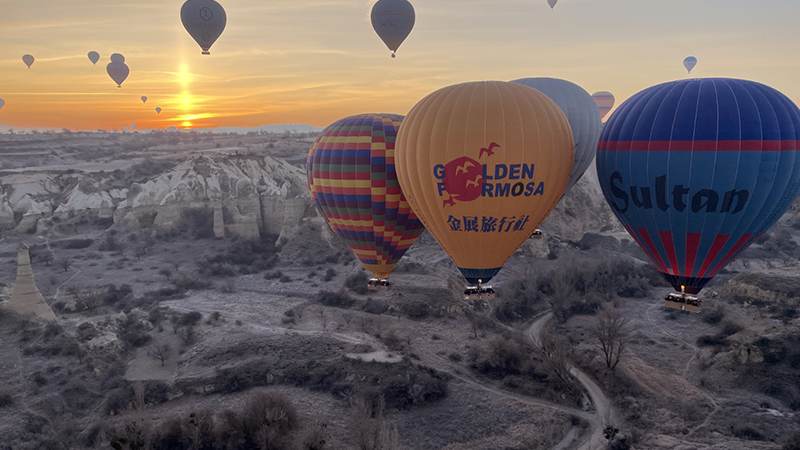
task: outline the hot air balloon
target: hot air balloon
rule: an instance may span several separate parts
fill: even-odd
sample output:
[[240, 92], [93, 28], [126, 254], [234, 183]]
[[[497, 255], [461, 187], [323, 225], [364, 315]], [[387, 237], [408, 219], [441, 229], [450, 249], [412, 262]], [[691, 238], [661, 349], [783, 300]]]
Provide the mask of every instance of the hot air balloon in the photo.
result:
[[596, 153], [597, 145], [602, 129], [602, 125], [595, 102], [591, 95], [578, 85], [565, 80], [550, 78], [524, 78], [513, 82], [536, 89], [545, 95], [558, 105], [567, 118], [573, 133], [575, 163], [573, 167], [568, 186], [568, 190], [581, 178], [594, 159]]
[[371, 21], [374, 29], [378, 35], [386, 45], [392, 52], [392, 57], [394, 58], [398, 49], [410, 34], [414, 27], [415, 23], [415, 11], [413, 5], [407, 0], [379, 0], [373, 7], [371, 13]]
[[111, 55], [111, 62], [107, 66], [107, 72], [113, 81], [117, 84], [118, 88], [121, 88], [122, 83], [127, 79], [130, 73], [130, 69], [125, 63], [125, 59], [123, 55], [115, 53]]
[[156, 110], [157, 114], [160, 114], [162, 112], [162, 108], [159, 106], [158, 105], [155, 109], [155, 112]]
[[35, 60], [34, 56], [30, 55], [31, 54], [27, 54], [22, 57], [22, 60], [26, 66], [30, 69], [30, 67], [34, 64]]
[[558, 2], [558, 0], [547, 0], [548, 5], [553, 9], [556, 5]]
[[201, 47], [203, 55], [210, 55], [209, 50], [221, 35], [226, 27], [227, 17], [225, 10], [219, 3], [213, 0], [187, 0], [182, 7], [181, 12], [181, 19], [185, 28], [192, 37]]
[[2, 109], [5, 105], [5, 103], [4, 99], [0, 98], [0, 109]]
[[698, 293], [726, 265], [779, 219], [800, 190], [800, 110], [790, 99], [772, 88], [752, 81], [718, 78], [675, 81], [648, 88], [629, 99], [614, 113], [606, 125], [598, 147], [597, 168], [602, 190], [611, 208], [656, 267], [682, 295]]
[[698, 63], [698, 59], [694, 56], [690, 56], [684, 59], [683, 64], [686, 69], [688, 73], [691, 73]]
[[465, 83], [444, 88], [427, 96], [415, 106], [406, 118], [399, 132], [396, 155], [398, 178], [413, 210], [451, 258], [469, 283], [482, 292], [482, 285], [494, 277], [517, 248], [527, 240], [560, 199], [567, 188], [574, 160], [572, 134], [566, 117], [556, 104], [540, 92], [518, 84], [495, 81]]
[[140, 98], [143, 104], [147, 102], [148, 98], [147, 96], [141, 96], [141, 98]]
[[593, 98], [595, 102], [599, 112], [601, 120], [605, 118], [612, 109], [615, 104], [615, 97], [611, 92], [605, 91], [593, 93]]
[[375, 278], [370, 282], [383, 284], [403, 255], [423, 231], [423, 227], [411, 210], [400, 188], [395, 172], [395, 139], [403, 116], [389, 114], [363, 114], [343, 119], [326, 128], [310, 149], [306, 164], [309, 184], [315, 204], [333, 232], [348, 244], [365, 269], [373, 273]]
[[92, 64], [96, 64], [99, 60], [100, 59], [100, 55], [98, 52], [94, 51], [90, 51], [87, 55], [88, 58]]

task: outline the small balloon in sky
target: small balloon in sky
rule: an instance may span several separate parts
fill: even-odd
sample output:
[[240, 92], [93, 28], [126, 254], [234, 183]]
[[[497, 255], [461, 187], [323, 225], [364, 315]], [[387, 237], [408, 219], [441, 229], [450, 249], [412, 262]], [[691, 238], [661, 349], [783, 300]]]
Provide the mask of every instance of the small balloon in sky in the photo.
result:
[[547, 0], [548, 5], [552, 8], [551, 9], [553, 8], [557, 5], [558, 1], [559, 0]]
[[29, 69], [34, 64], [35, 60], [35, 59], [32, 55], [28, 54], [27, 54], [22, 57], [22, 60], [26, 65]]
[[686, 68], [688, 73], [691, 73], [698, 63], [698, 59], [694, 56], [689, 56], [684, 59], [683, 64], [685, 68]]
[[379, 0], [373, 7], [371, 13], [371, 20], [373, 27], [378, 35], [392, 52], [392, 57], [394, 58], [398, 49], [410, 34], [414, 27], [415, 23], [415, 11], [413, 5], [407, 0]]
[[158, 105], [155, 109], [155, 112], [156, 110], [157, 114], [160, 114], [162, 112], [162, 108], [159, 106]]
[[110, 57], [112, 62], [107, 65], [107, 73], [120, 89], [124, 82], [128, 77], [130, 73], [130, 69], [126, 63], [125, 65], [125, 58], [120, 54], [114, 54]]
[[148, 99], [148, 97], [146, 96], [141, 96], [141, 99], [142, 103], [146, 103]]
[[595, 92], [592, 96], [598, 108], [599, 113], [601, 119], [605, 118], [614, 106], [615, 104], [615, 97], [611, 92], [605, 91], [600, 92]]
[[1, 97], [0, 99], [0, 109], [1, 109], [5, 106], [5, 102]]
[[221, 35], [225, 29], [227, 21], [227, 16], [225, 10], [219, 3], [214, 0], [187, 0], [184, 4], [181, 10], [181, 20], [185, 28], [192, 37], [200, 46], [204, 55], [210, 55], [210, 49]]
[[94, 51], [90, 51], [87, 55], [89, 60], [92, 64], [96, 64], [99, 60], [100, 59], [100, 55], [98, 52]]

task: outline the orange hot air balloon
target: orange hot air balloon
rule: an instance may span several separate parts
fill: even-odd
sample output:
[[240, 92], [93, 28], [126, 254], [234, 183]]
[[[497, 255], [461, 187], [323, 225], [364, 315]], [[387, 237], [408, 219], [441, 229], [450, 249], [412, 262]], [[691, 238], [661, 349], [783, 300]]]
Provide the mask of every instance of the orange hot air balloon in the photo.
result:
[[539, 91], [518, 84], [496, 81], [463, 83], [444, 88], [427, 96], [416, 105], [403, 122], [398, 136], [396, 156], [398, 179], [412, 209], [453, 260], [469, 283], [479, 285], [491, 279], [520, 245], [527, 240], [560, 199], [568, 184], [574, 160], [572, 133], [567, 119], [559, 107]]

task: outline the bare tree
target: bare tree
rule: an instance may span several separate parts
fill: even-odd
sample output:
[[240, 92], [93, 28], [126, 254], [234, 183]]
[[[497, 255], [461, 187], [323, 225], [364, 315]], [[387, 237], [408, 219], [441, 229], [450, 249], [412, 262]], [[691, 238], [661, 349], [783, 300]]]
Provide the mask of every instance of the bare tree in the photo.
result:
[[399, 440], [399, 434], [396, 426], [386, 422], [384, 414], [385, 408], [385, 402], [382, 395], [373, 393], [358, 394], [350, 400], [352, 412], [350, 428], [353, 435], [356, 446], [359, 450], [396, 450], [400, 449]]
[[148, 352], [149, 356], [159, 361], [162, 367], [164, 367], [166, 362], [169, 357], [171, 353], [171, 348], [168, 344], [164, 343], [165, 344], [156, 345], [151, 348]]
[[570, 357], [570, 346], [563, 340], [556, 336], [550, 326], [542, 335], [540, 344], [544, 361], [547, 367], [565, 387], [570, 389], [574, 388], [574, 380], [570, 372], [569, 355]]
[[630, 330], [629, 321], [623, 317], [617, 309], [607, 305], [598, 315], [596, 324], [593, 330], [593, 334], [599, 348], [604, 356], [605, 363], [608, 369], [615, 370], [625, 352], [627, 342], [630, 335]]
[[62, 268], [65, 273], [68, 272], [72, 265], [72, 261], [68, 258], [63, 258], [59, 260], [58, 265]]

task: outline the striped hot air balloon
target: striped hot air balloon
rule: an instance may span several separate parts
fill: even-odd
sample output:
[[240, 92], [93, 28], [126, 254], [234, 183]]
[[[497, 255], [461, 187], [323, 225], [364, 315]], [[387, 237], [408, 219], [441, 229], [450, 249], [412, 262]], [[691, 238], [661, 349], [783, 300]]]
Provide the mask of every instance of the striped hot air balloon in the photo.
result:
[[402, 116], [390, 114], [365, 114], [345, 118], [327, 127], [310, 149], [306, 165], [309, 184], [314, 202], [334, 233], [348, 244], [365, 269], [371, 272], [379, 279], [387, 278], [401, 258], [423, 231], [423, 226], [411, 210], [401, 190], [395, 171], [395, 144], [398, 128], [403, 120]]
[[597, 106], [600, 116], [601, 120], [605, 118], [612, 109], [615, 104], [615, 97], [611, 92], [605, 91], [600, 92], [595, 92], [592, 96]]
[[765, 232], [781, 217], [800, 191], [800, 110], [790, 99], [770, 87], [751, 81], [718, 78], [675, 81], [648, 88], [629, 99], [612, 116], [605, 127], [598, 148], [597, 169], [604, 195], [617, 216], [659, 270], [678, 289], [695, 295], [739, 253]]

